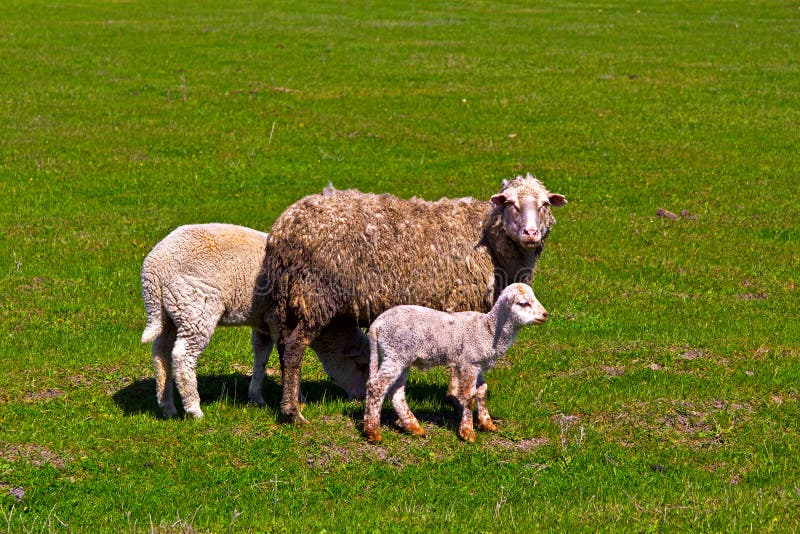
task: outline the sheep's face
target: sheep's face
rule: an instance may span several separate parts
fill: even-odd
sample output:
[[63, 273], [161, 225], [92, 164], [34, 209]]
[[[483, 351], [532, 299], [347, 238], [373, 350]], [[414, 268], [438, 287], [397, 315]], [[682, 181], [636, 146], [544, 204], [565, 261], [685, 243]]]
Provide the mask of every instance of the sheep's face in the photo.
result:
[[532, 289], [526, 284], [520, 283], [516, 283], [507, 287], [504, 291], [508, 296], [509, 303], [511, 307], [511, 314], [515, 322], [520, 325], [539, 324], [546, 322], [548, 315], [546, 310], [537, 299]]
[[505, 183], [501, 192], [491, 197], [491, 203], [502, 208], [502, 221], [505, 232], [510, 238], [525, 248], [535, 248], [540, 246], [549, 232], [550, 226], [556, 222], [550, 211], [551, 206], [561, 207], [568, 202], [563, 195], [548, 192], [541, 182], [529, 174], [525, 177], [518, 177], [513, 181]]

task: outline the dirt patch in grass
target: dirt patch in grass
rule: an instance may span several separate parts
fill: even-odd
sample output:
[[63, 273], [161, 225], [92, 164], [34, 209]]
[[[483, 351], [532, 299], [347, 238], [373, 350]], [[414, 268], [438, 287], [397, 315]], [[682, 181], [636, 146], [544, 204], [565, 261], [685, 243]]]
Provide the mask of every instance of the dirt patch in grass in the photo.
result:
[[63, 391], [53, 388], [48, 388], [39, 391], [31, 392], [27, 393], [22, 399], [26, 402], [40, 402], [50, 400], [54, 398], [60, 397], [64, 395]]
[[492, 447], [512, 451], [528, 452], [550, 444], [550, 440], [545, 437], [536, 437], [524, 439], [517, 441], [512, 441], [508, 439], [499, 437], [494, 437], [486, 441]]
[[670, 442], [679, 445], [694, 448], [716, 447], [722, 445], [730, 433], [753, 413], [753, 407], [747, 404], [725, 402], [720, 400], [694, 403], [686, 401], [659, 399], [652, 402], [639, 402], [619, 412], [596, 414], [588, 417], [586, 425], [598, 427], [610, 437], [617, 433], [616, 439], [622, 447], [632, 447], [644, 439]]
[[60, 469], [65, 469], [69, 458], [58, 454], [43, 446], [32, 444], [21, 444], [17, 445], [7, 444], [2, 444], [0, 447], [0, 459], [12, 463], [20, 461], [24, 461], [36, 467], [41, 467], [47, 465]]

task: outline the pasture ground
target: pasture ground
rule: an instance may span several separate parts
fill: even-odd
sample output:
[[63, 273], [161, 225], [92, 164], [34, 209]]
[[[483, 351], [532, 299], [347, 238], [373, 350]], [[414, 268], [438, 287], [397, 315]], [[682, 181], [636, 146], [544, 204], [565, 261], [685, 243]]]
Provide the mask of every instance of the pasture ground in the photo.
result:
[[[92, 531], [332, 531], [783, 531], [800, 529], [800, 459], [798, 426], [800, 221], [800, 5], [789, 1], [613, 2], [392, 1], [388, 2], [262, 0], [37, 2], [13, 0], [0, 4], [0, 523], [9, 532]], [[267, 230], [286, 205], [327, 185], [426, 198], [469, 196], [488, 199], [504, 179], [530, 170], [567, 199], [542, 259], [533, 288], [552, 316], [547, 325], [526, 330], [501, 366], [489, 373], [489, 407], [500, 429], [470, 445], [457, 441], [452, 412], [444, 402], [445, 373], [412, 374], [409, 401], [429, 433], [418, 440], [391, 428], [391, 409], [385, 408], [384, 444], [370, 446], [359, 433], [363, 405], [345, 400], [310, 356], [304, 365], [307, 428], [277, 424], [278, 377], [266, 381], [266, 410], [246, 405], [250, 338], [245, 330], [220, 330], [198, 366], [205, 419], [163, 421], [156, 411], [149, 347], [138, 343], [145, 320], [138, 287], [141, 261], [152, 246], [178, 224], [224, 221]]]

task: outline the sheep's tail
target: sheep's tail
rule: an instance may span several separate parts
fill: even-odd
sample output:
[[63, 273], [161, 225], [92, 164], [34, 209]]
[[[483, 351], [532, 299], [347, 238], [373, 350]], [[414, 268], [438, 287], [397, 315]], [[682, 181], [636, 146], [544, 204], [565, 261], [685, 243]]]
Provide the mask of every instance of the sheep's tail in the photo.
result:
[[379, 365], [378, 332], [378, 325], [376, 324], [369, 328], [370, 356], [370, 377], [373, 378], [377, 376], [378, 367]]
[[162, 296], [161, 287], [152, 276], [142, 275], [142, 296], [147, 317], [147, 323], [141, 338], [142, 343], [150, 343], [154, 341], [162, 331], [164, 326], [162, 304]]

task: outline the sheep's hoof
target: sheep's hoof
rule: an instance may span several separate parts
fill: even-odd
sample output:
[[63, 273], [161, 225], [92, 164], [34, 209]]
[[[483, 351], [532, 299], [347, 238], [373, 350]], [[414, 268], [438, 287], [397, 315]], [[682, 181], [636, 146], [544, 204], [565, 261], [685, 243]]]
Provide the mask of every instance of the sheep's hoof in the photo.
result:
[[298, 426], [304, 426], [309, 424], [308, 420], [298, 411], [291, 413], [282, 413], [282, 419], [284, 422]]
[[479, 421], [478, 425], [478, 429], [485, 432], [495, 432], [497, 429], [496, 425], [492, 422], [491, 418], [483, 421]]
[[461, 429], [459, 432], [459, 436], [465, 441], [471, 443], [475, 443], [476, 435], [473, 429], [468, 428], [466, 429]]
[[177, 410], [174, 405], [170, 407], [162, 407], [163, 415], [164, 419], [171, 419], [176, 417], [177, 415]]
[[262, 408], [266, 406], [266, 402], [260, 397], [256, 397], [258, 398], [251, 398], [250, 401], [252, 405], [257, 407]]

